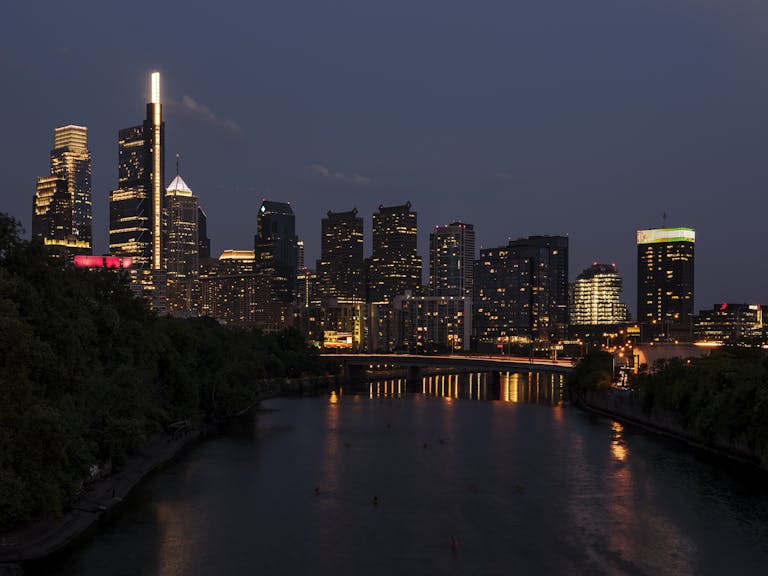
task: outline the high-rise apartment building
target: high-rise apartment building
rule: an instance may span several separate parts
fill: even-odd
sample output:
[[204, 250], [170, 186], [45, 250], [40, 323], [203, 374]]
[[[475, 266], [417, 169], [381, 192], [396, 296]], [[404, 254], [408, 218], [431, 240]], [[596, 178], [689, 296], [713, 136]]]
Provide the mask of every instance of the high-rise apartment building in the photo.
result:
[[583, 271], [576, 279], [573, 286], [573, 300], [570, 315], [570, 324], [580, 326], [615, 325], [627, 321], [627, 306], [621, 299], [622, 285], [622, 279], [613, 264], [601, 264], [595, 263]]
[[379, 206], [379, 211], [373, 214], [372, 223], [372, 255], [369, 262], [368, 279], [368, 299], [372, 302], [389, 302], [397, 295], [404, 294], [406, 290], [417, 291], [421, 284], [422, 261], [417, 248], [417, 213], [411, 210], [411, 202], [402, 205], [389, 207]]
[[429, 273], [429, 294], [433, 296], [466, 296], [471, 298], [473, 294], [474, 278], [473, 270], [475, 257], [475, 233], [473, 225], [459, 222], [455, 222], [445, 226], [436, 226], [434, 231], [430, 234]]
[[295, 287], [297, 272], [297, 245], [298, 239], [295, 232], [295, 215], [289, 203], [278, 202], [263, 200], [257, 218], [257, 233], [254, 240], [254, 249], [255, 255], [254, 270], [267, 279], [270, 285], [271, 297], [274, 302], [289, 304], [295, 299]]
[[507, 245], [497, 248], [481, 249], [479, 258], [475, 265], [475, 286], [473, 323], [474, 335], [479, 343], [490, 344], [505, 342], [527, 343], [531, 341], [531, 332], [532, 320], [531, 311], [533, 266], [530, 258], [522, 257], [512, 258]]
[[132, 286], [135, 292], [142, 295], [150, 301], [153, 307], [162, 313], [166, 310], [163, 236], [164, 187], [164, 126], [160, 90], [160, 74], [156, 72], [151, 74], [150, 101], [146, 107], [146, 118], [141, 125], [119, 130], [118, 145], [119, 160], [118, 171], [118, 188], [110, 193], [110, 253], [116, 257], [132, 257], [134, 265], [131, 272]]
[[68, 125], [55, 128], [53, 148], [50, 154], [50, 175], [39, 178], [33, 205], [32, 234], [46, 245], [65, 256], [92, 253], [91, 159], [87, 144], [87, 127]]
[[196, 301], [199, 267], [199, 240], [198, 227], [199, 207], [197, 198], [178, 173], [166, 190], [165, 204], [167, 215], [166, 225], [165, 266], [167, 277], [167, 308], [169, 313], [185, 315], [197, 308]]
[[319, 296], [324, 299], [331, 298], [348, 301], [365, 299], [363, 244], [363, 219], [357, 216], [357, 209], [345, 212], [328, 212], [321, 224], [321, 257], [316, 266]]
[[528, 238], [511, 241], [506, 247], [482, 250], [476, 265], [475, 290], [475, 334], [479, 342], [533, 342], [549, 344], [555, 343], [567, 335], [568, 321], [568, 238], [563, 236], [533, 236]]
[[693, 309], [694, 305], [694, 259], [695, 231], [691, 228], [664, 228], [637, 231], [638, 263], [638, 303], [637, 307], [638, 321], [643, 327], [643, 339], [684, 340], [692, 338]]
[[223, 323], [248, 326], [263, 326], [269, 322], [265, 308], [265, 303], [268, 297], [269, 287], [267, 279], [254, 270], [255, 253], [250, 250], [225, 250], [217, 260], [208, 260], [202, 268], [200, 277], [201, 307], [201, 315], [213, 317]]

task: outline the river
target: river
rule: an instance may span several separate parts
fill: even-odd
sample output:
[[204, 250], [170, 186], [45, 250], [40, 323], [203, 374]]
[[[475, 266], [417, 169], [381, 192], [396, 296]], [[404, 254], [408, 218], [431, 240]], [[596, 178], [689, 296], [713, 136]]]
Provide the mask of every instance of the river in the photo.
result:
[[697, 451], [686, 445], [586, 413], [561, 401], [562, 376], [504, 374], [495, 379], [486, 374], [427, 376], [419, 387], [394, 379], [343, 388], [323, 396], [266, 400], [254, 414], [194, 448], [141, 483], [97, 535], [39, 570], [58, 575], [198, 575], [281, 574], [344, 575], [505, 574], [768, 574], [768, 487], [765, 474]]

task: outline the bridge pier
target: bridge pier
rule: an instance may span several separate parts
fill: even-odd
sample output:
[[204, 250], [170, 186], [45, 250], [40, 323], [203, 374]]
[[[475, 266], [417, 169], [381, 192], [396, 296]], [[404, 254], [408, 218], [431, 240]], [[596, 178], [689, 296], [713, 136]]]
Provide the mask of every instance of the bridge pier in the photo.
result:
[[360, 383], [365, 381], [366, 377], [365, 367], [360, 364], [353, 364], [346, 362], [344, 368], [344, 377], [347, 382], [352, 383]]
[[420, 384], [422, 380], [422, 368], [417, 365], [409, 365], [407, 369], [406, 378], [406, 384], [416, 385]]

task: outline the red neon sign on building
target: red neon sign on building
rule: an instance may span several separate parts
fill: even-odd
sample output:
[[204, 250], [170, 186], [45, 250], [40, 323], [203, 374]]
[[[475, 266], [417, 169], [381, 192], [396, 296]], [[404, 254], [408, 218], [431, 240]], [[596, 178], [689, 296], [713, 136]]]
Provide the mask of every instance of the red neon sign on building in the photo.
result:
[[80, 268], [97, 268], [120, 269], [127, 269], [132, 267], [132, 258], [128, 257], [124, 258], [109, 256], [94, 256], [78, 255], [74, 257], [74, 266]]

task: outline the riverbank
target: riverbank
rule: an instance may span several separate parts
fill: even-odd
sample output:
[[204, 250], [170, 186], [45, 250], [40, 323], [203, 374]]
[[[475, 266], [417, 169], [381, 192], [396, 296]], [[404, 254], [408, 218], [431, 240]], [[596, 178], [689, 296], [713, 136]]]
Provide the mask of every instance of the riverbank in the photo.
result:
[[642, 428], [648, 431], [676, 439], [696, 448], [754, 467], [768, 473], [768, 467], [764, 464], [756, 453], [743, 446], [718, 438], [708, 441], [698, 438], [679, 424], [679, 415], [672, 411], [654, 408], [647, 412], [643, 409], [641, 399], [627, 390], [613, 389], [602, 391], [587, 391], [580, 393], [571, 388], [570, 393], [572, 402], [584, 410]]
[[[127, 460], [120, 471], [88, 485], [84, 494], [59, 518], [46, 517], [28, 522], [15, 529], [0, 533], [0, 576], [23, 573], [18, 571], [20, 564], [38, 561], [63, 550], [98, 524], [99, 520], [120, 504], [136, 485], [152, 471], [176, 458], [186, 449], [213, 431], [218, 423], [210, 425], [200, 425], [189, 428], [186, 433], [173, 435], [161, 434], [150, 440], [138, 453]], [[254, 409], [261, 401], [281, 395], [291, 395], [318, 392], [336, 383], [335, 375], [278, 379], [265, 379], [259, 382], [260, 386], [273, 391], [259, 395], [251, 404], [231, 416], [236, 419]]]
[[117, 506], [139, 482], [150, 472], [179, 455], [182, 451], [208, 432], [206, 427], [196, 427], [186, 434], [173, 437], [164, 434], [154, 437], [135, 455], [129, 458], [120, 471], [89, 485], [85, 492], [68, 511], [58, 518], [47, 517], [28, 522], [13, 530], [0, 533], [0, 564], [20, 564], [41, 559], [63, 549], [96, 524], [102, 516]]

